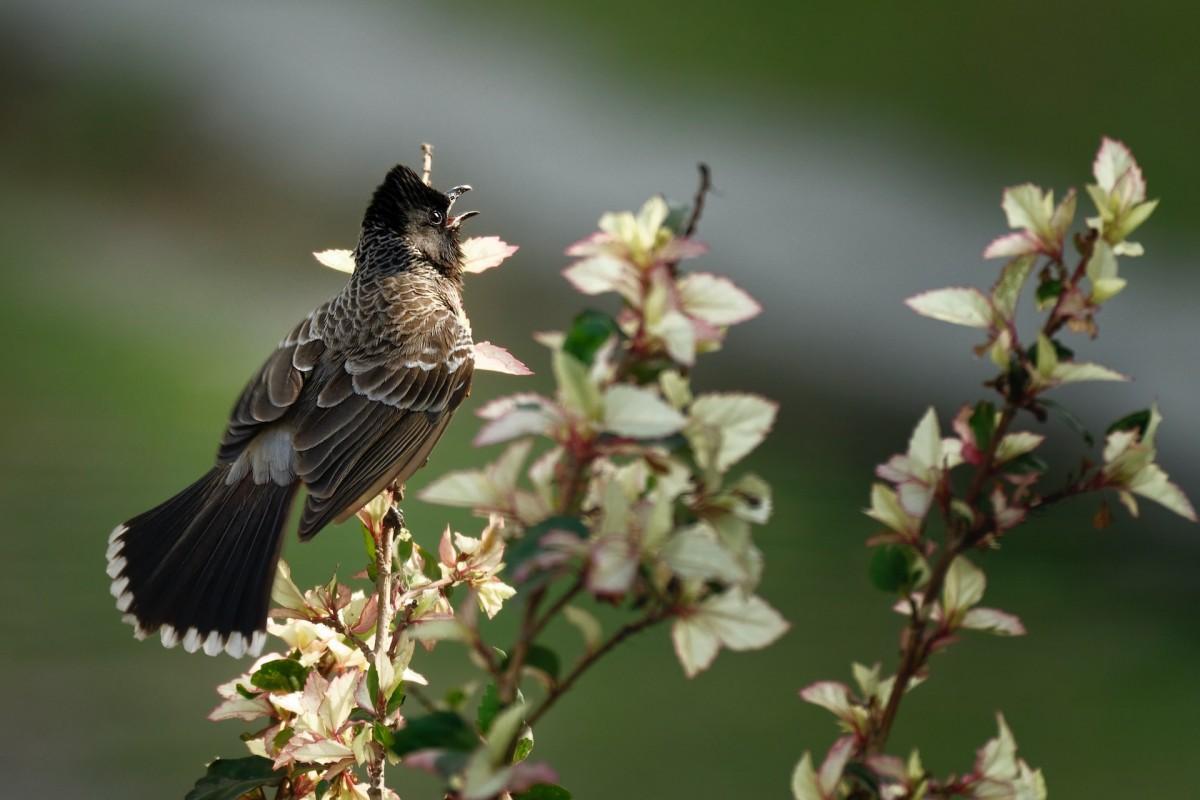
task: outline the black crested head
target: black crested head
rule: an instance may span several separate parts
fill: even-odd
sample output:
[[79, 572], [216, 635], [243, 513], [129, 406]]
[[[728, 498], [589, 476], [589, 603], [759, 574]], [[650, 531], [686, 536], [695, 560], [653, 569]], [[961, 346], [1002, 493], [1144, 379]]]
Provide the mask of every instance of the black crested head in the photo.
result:
[[404, 269], [416, 259], [423, 259], [447, 276], [456, 280], [460, 278], [462, 256], [459, 239], [459, 225], [476, 212], [451, 216], [451, 209], [456, 199], [471, 187], [459, 186], [444, 193], [424, 184], [419, 175], [406, 166], [398, 165], [389, 171], [383, 182], [375, 191], [365, 213], [357, 257], [360, 265], [388, 271]]

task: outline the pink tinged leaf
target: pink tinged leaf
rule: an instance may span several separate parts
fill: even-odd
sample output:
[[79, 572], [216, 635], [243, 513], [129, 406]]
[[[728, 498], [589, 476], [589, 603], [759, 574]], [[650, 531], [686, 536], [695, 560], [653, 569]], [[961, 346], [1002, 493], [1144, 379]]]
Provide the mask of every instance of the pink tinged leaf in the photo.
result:
[[914, 470], [914, 466], [907, 455], [895, 454], [886, 462], [876, 467], [876, 475], [880, 478], [898, 484], [910, 479]]
[[699, 257], [708, 252], [708, 245], [700, 241], [687, 238], [673, 238], [657, 250], [656, 256], [659, 262], [666, 263]]
[[[293, 736], [279, 756], [289, 761], [303, 761], [321, 764], [329, 764], [353, 757], [353, 751], [351, 747], [335, 739], [322, 737], [314, 733], [308, 732], [302, 732]], [[275, 764], [280, 765], [279, 759]]]
[[456, 566], [457, 560], [457, 554], [452, 541], [452, 536], [449, 526], [444, 531], [439, 543], [438, 552], [441, 563], [447, 567], [452, 569]]
[[692, 273], [681, 279], [677, 285], [681, 304], [686, 314], [716, 326], [726, 326], [741, 323], [758, 315], [762, 309], [756, 300], [728, 279], [707, 273]]
[[260, 695], [252, 699], [237, 694], [218, 705], [208, 716], [209, 721], [217, 721], [235, 719], [249, 721], [266, 716], [271, 716], [273, 710], [265, 695]]
[[1015, 615], [996, 609], [977, 607], [967, 611], [960, 624], [965, 628], [988, 631], [1001, 635], [1016, 636], [1025, 635], [1026, 630], [1020, 619]]
[[622, 259], [609, 255], [601, 254], [578, 261], [563, 270], [564, 277], [582, 294], [595, 295], [611, 291], [616, 292], [632, 302], [637, 302], [639, 291], [639, 281], [633, 267]]
[[934, 492], [933, 487], [914, 481], [907, 481], [897, 486], [900, 503], [905, 512], [916, 519], [923, 519], [931, 504]]
[[565, 252], [566, 256], [583, 257], [609, 252], [613, 249], [613, 240], [610, 234], [603, 232], [596, 232], [569, 246]]
[[867, 756], [864, 760], [868, 768], [875, 772], [877, 776], [899, 783], [906, 783], [908, 779], [908, 771], [904, 760], [896, 756], [878, 754]]
[[462, 267], [465, 272], [477, 274], [498, 266], [518, 251], [519, 247], [515, 245], [510, 245], [496, 236], [472, 237], [461, 243], [463, 258]]
[[1145, 183], [1139, 167], [1130, 150], [1123, 142], [1104, 136], [1093, 163], [1093, 174], [1099, 186], [1107, 193], [1112, 191], [1120, 179], [1132, 171], [1136, 171], [1136, 181], [1140, 183], [1142, 200], [1145, 193]]
[[414, 751], [403, 757], [402, 762], [406, 767], [426, 772], [440, 777], [441, 773], [438, 768], [438, 762], [450, 752], [441, 748], [428, 748]]
[[345, 273], [352, 273], [355, 268], [355, 263], [352, 251], [343, 249], [330, 249], [312, 253], [318, 262], [327, 267]]
[[638, 555], [629, 542], [616, 537], [606, 537], [593, 545], [586, 583], [590, 593], [600, 596], [619, 596], [628, 591], [634, 580], [639, 562]]
[[538, 784], [557, 784], [559, 778], [554, 769], [544, 762], [531, 763], [526, 760], [513, 766], [506, 785], [507, 792], [523, 792]]
[[1040, 242], [1034, 237], [1025, 232], [1021, 231], [1000, 236], [993, 240], [986, 248], [983, 254], [984, 258], [989, 259], [1019, 256], [1038, 252], [1043, 249]]
[[905, 301], [908, 306], [918, 314], [937, 320], [953, 324], [985, 329], [989, 327], [993, 316], [991, 303], [978, 289], [971, 287], [950, 287], [925, 292], [912, 296]]
[[516, 409], [501, 417], [489, 421], [482, 426], [473, 441], [474, 446], [481, 447], [503, 442], [529, 435], [549, 435], [555, 420], [540, 409]]
[[830, 749], [818, 773], [818, 780], [823, 793], [829, 797], [834, 797], [836, 789], [846, 765], [854, 749], [856, 739], [852, 736], [843, 736], [836, 741]]
[[808, 686], [800, 691], [800, 697], [807, 702], [817, 705], [831, 712], [839, 719], [852, 725], [855, 720], [851, 698], [851, 690], [845, 684], [834, 681], [819, 681]]
[[489, 342], [474, 343], [474, 365], [476, 370], [490, 371], [520, 376], [533, 375], [532, 370], [504, 348]]
[[557, 408], [556, 403], [545, 396], [534, 392], [522, 392], [496, 398], [486, 403], [475, 412], [478, 417], [487, 420], [493, 420], [498, 419], [516, 410], [524, 408], [538, 408], [548, 412]]
[[358, 634], [364, 634], [373, 628], [376, 622], [378, 615], [378, 595], [372, 595], [368, 600], [362, 610], [358, 621], [349, 629], [351, 633]]

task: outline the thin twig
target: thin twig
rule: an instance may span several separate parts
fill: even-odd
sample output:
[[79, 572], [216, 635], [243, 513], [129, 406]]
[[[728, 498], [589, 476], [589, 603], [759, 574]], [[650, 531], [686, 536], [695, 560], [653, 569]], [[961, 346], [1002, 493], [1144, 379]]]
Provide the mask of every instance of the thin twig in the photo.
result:
[[503, 705], [509, 705], [515, 700], [522, 670], [531, 645], [537, 618], [537, 611], [549, 588], [549, 584], [543, 584], [532, 591], [526, 604], [519, 634], [509, 658], [499, 689], [500, 700]]
[[[390, 640], [388, 629], [391, 621], [393, 584], [392, 565], [395, 534], [398, 526], [389, 513], [380, 526], [380, 535], [376, 550], [376, 567], [377, 571], [376, 590], [378, 612], [372, 663], [376, 664], [387, 658]], [[381, 744], [379, 745], [374, 759], [368, 768], [370, 783], [368, 794], [371, 800], [382, 800], [385, 789], [385, 759]], [[386, 716], [386, 701], [380, 703], [380, 698], [371, 698], [377, 706], [376, 717], [382, 723]], [[401, 519], [399, 509], [394, 507]]]
[[335, 613], [331, 613], [327, 619], [328, 623], [341, 635], [361, 651], [369, 663], [373, 660], [374, 654], [370, 647], [359, 637], [351, 632]]
[[573, 669], [559, 682], [554, 685], [538, 706], [525, 720], [531, 728], [592, 665], [626, 639], [635, 634], [667, 618], [669, 614], [656, 610], [650, 612], [644, 617], [621, 627], [607, 640], [597, 648], [583, 656]]
[[422, 181], [427, 186], [431, 185], [431, 179], [433, 152], [433, 145], [429, 143], [421, 143], [421, 149], [423, 162], [422, 171]]
[[[946, 576], [955, 558], [976, 544], [991, 527], [985, 517], [975, 521], [970, 527], [960, 531], [952, 529], [948, 534], [948, 541], [932, 570], [927, 584], [924, 588], [919, 613], [912, 614], [895, 680], [878, 725], [872, 733], [868, 747], [875, 753], [882, 750], [889, 736], [903, 698], [912, 680], [924, 666], [932, 652], [932, 639], [928, 634], [928, 623], [934, 604], [939, 602]], [[1016, 415], [1017, 405], [1011, 398], [1002, 412], [981, 463], [965, 495], [965, 504], [974, 508], [988, 481], [994, 475], [997, 449]]]
[[691, 211], [683, 233], [684, 238], [690, 238], [694, 234], [703, 212], [706, 195], [712, 191], [710, 168], [706, 164], [700, 161], [698, 168], [700, 178], [698, 187], [695, 194]]

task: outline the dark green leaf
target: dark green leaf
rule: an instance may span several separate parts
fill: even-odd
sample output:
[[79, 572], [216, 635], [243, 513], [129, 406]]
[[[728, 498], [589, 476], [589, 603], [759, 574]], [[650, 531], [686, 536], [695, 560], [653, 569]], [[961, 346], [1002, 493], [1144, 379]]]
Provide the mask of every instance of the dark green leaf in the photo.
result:
[[534, 749], [534, 741], [531, 735], [529, 736], [524, 736], [518, 739], [514, 747], [512, 763], [519, 763], [527, 759]]
[[272, 770], [272, 760], [257, 756], [235, 759], [218, 759], [209, 764], [205, 775], [199, 779], [185, 797], [185, 800], [237, 800], [244, 795], [261, 787], [277, 787], [286, 775], [286, 771], [276, 772]]
[[246, 688], [245, 686], [240, 683], [234, 685], [236, 690], [242, 697], [249, 699], [254, 699], [259, 696], [260, 692], [256, 692]]
[[988, 401], [980, 401], [975, 407], [969, 420], [969, 424], [975, 438], [976, 448], [981, 452], [987, 452], [995, 429], [996, 417], [995, 405]]
[[404, 728], [393, 732], [393, 740], [391, 747], [394, 753], [402, 756], [419, 749], [434, 748], [462, 751], [472, 751], [479, 743], [479, 739], [470, 725], [458, 714], [448, 711], [438, 711], [425, 716], [409, 719]]
[[[524, 667], [540, 673], [551, 683], [556, 682], [560, 671], [560, 660], [556, 653], [549, 648], [539, 644], [532, 644], [526, 654]], [[507, 657], [502, 664], [502, 668], [507, 667], [508, 663]]]
[[1063, 290], [1063, 284], [1061, 280], [1056, 279], [1053, 279], [1042, 282], [1037, 288], [1036, 293], [1036, 299], [1039, 306], [1043, 305], [1049, 302], [1056, 300]]
[[505, 574], [510, 578], [520, 565], [539, 552], [541, 538], [551, 531], [567, 532], [584, 539], [588, 534], [587, 526], [580, 518], [572, 516], [552, 516], [525, 530], [521, 537], [508, 544], [505, 554]]
[[264, 663], [251, 677], [251, 683], [258, 688], [270, 691], [298, 691], [303, 689], [309, 670], [297, 661], [289, 659], [277, 659]]
[[587, 309], [577, 315], [566, 335], [563, 344], [563, 351], [573, 356], [585, 365], [591, 365], [599, 349], [613, 336], [618, 334], [619, 328], [616, 322], [609, 314], [593, 309]]
[[1046, 398], [1040, 398], [1039, 403], [1044, 407], [1058, 414], [1071, 429], [1081, 436], [1088, 447], [1094, 446], [1094, 437], [1078, 417], [1062, 404], [1054, 400]]
[[277, 750], [283, 747], [295, 733], [294, 729], [290, 727], [283, 727], [276, 735], [273, 739], [273, 745]]
[[376, 704], [380, 693], [380, 685], [378, 671], [376, 665], [373, 663], [369, 665], [367, 679], [369, 696], [373, 707]]
[[545, 673], [552, 681], [557, 681], [560, 671], [560, 660], [557, 654], [549, 648], [542, 645], [534, 644], [529, 649], [526, 660], [526, 667], [533, 668]]
[[426, 548], [418, 545], [420, 554], [423, 562], [422, 573], [431, 581], [437, 581], [442, 577], [439, 566], [439, 559], [436, 553], [431, 552]]
[[661, 373], [678, 366], [674, 360], [663, 356], [658, 356], [645, 359], [641, 359], [633, 363], [630, 370], [630, 374], [638, 384], [645, 385], [657, 381]]
[[1034, 473], [1043, 473], [1047, 471], [1048, 467], [1045, 461], [1031, 453], [1026, 453], [1005, 463], [1001, 466], [1002, 471], [1023, 474]]
[[1105, 433], [1110, 434], [1117, 431], [1133, 430], [1137, 430], [1140, 438], [1144, 436], [1150, 421], [1151, 413], [1151, 409], [1143, 409], [1124, 416], [1110, 425]]
[[663, 225], [677, 236], [682, 234], [685, 226], [690, 215], [690, 206], [686, 204], [681, 204], [675, 203], [668, 206], [669, 210], [668, 215], [664, 221]]
[[386, 713], [390, 715], [401, 707], [406, 697], [403, 681], [393, 691], [386, 704]]
[[494, 719], [501, 709], [501, 705], [498, 692], [494, 684], [488, 684], [483, 691], [477, 711], [476, 723], [481, 733], [486, 734], [489, 730]]
[[461, 707], [467, 698], [467, 693], [461, 688], [455, 687], [448, 690], [444, 697], [444, 703], [452, 709], [457, 709]]
[[561, 786], [546, 784], [536, 784], [524, 792], [513, 795], [513, 800], [571, 800], [572, 794]]
[[410, 557], [416, 544], [410, 539], [405, 539], [395, 541], [395, 558], [400, 562], [407, 561]]
[[901, 545], [887, 544], [876, 548], [872, 556], [869, 567], [869, 573], [872, 584], [880, 590], [889, 593], [898, 593], [911, 582], [911, 559], [908, 548]]
[[394, 735], [391, 729], [376, 721], [373, 725], [373, 737], [375, 741], [389, 748], [394, 744]]

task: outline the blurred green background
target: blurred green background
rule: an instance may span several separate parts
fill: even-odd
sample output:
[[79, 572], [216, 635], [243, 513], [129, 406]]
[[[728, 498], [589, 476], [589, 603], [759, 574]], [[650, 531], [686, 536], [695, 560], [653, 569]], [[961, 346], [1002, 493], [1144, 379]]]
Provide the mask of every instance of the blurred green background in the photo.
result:
[[[928, 402], [949, 418], [959, 403], [979, 399], [987, 369], [969, 356], [970, 335], [915, 318], [899, 301], [920, 288], [991, 280], [977, 253], [1001, 228], [1000, 187], [1027, 179], [1063, 188], [1084, 183], [1102, 133], [1132, 145], [1163, 205], [1141, 236], [1149, 256], [1123, 268], [1132, 285], [1102, 316], [1103, 338], [1086, 354], [1138, 377], [1130, 386], [1093, 386], [1066, 396], [1092, 428], [1157, 398], [1166, 416], [1160, 461], [1199, 496], [1194, 248], [1199, 204], [1196, 9], [1171, 3], [1008, 4], [688, 3], [462, 3], [402, 9], [383, 3], [177, 4], [11, 0], [0, 7], [0, 327], [9, 362], [0, 409], [5, 711], [0, 750], [4, 796], [179, 798], [213, 755], [241, 755], [237, 724], [204, 720], [235, 663], [134, 642], [112, 606], [101, 556], [112, 525], [174, 493], [208, 466], [227, 411], [243, 382], [292, 322], [338, 288], [340, 277], [315, 265], [311, 250], [352, 245], [364, 200], [391, 163], [416, 160], [419, 141], [436, 142], [435, 182], [475, 184], [476, 231], [501, 234], [523, 248], [504, 269], [470, 281], [468, 302], [478, 336], [507, 344], [547, 378], [531, 331], [561, 326], [582, 304], [559, 277], [563, 247], [590, 230], [601, 211], [636, 206], [653, 191], [689, 198], [697, 159], [712, 164], [718, 189], [700, 230], [713, 249], [703, 264], [755, 292], [767, 308], [697, 372], [698, 387], [749, 387], [783, 402], [777, 433], [747, 464], [776, 486], [778, 513], [760, 538], [769, 564], [762, 591], [794, 624], [772, 650], [720, 656], [709, 673], [685, 682], [663, 630], [645, 635], [601, 665], [538, 729], [538, 749], [577, 797], [782, 797], [800, 752], [825, 749], [836, 733], [826, 713], [798, 701], [795, 690], [819, 678], [848, 679], [850, 660], [895, 662], [897, 620], [866, 580], [864, 505], [873, 465], [898, 449]], [[1088, 525], [1094, 506], [1082, 503], [1047, 514], [984, 560], [991, 578], [987, 602], [1022, 615], [1030, 635], [1014, 641], [975, 636], [936, 661], [934, 679], [910, 696], [895, 735], [897, 750], [919, 742], [931, 769], [965, 771], [1003, 709], [1028, 761], [1045, 769], [1053, 797], [1195, 796], [1192, 759], [1199, 740], [1200, 532], [1154, 507], [1101, 533]], [[347, 525], [286, 553], [303, 580], [360, 561], [359, 534]], [[469, 448], [476, 421], [464, 413], [419, 480], [488, 457]], [[415, 665], [443, 689], [465, 678], [461, 654], [448, 645]], [[414, 501], [407, 508], [418, 537], [432, 543], [448, 515]], [[470, 404], [530, 384], [483, 375]], [[395, 784], [406, 797], [434, 796], [430, 783], [406, 776]]]

